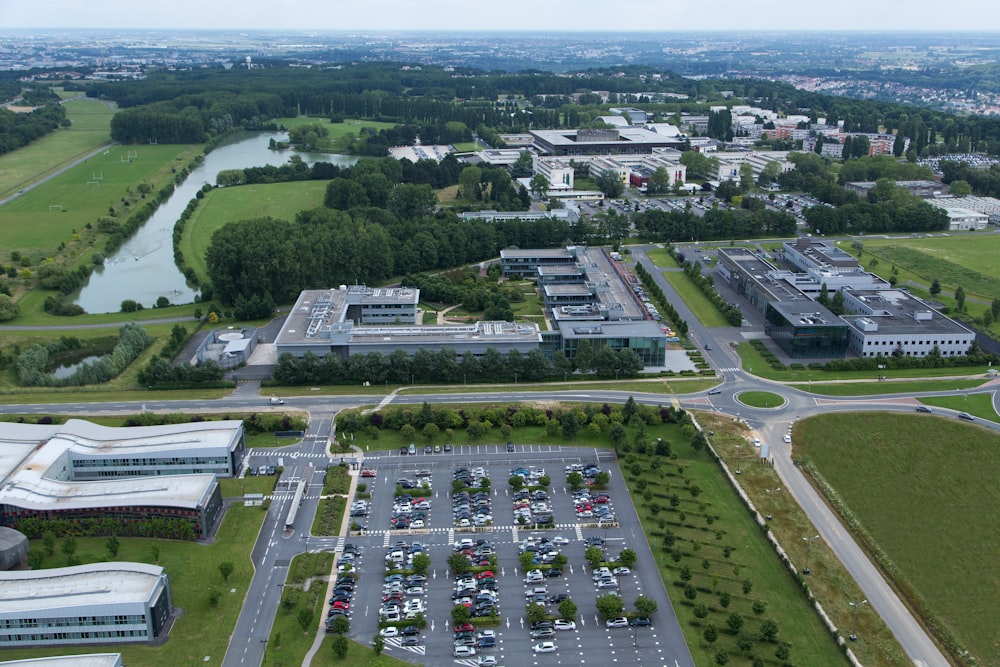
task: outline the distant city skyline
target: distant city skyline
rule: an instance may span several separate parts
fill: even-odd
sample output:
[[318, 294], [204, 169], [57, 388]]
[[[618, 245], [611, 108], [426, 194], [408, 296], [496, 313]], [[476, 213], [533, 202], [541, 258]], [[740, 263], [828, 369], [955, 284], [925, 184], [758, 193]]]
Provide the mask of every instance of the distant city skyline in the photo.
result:
[[848, 0], [821, 7], [785, 0], [763, 0], [749, 4], [735, 0], [666, 5], [654, 0], [551, 0], [541, 3], [524, 0], [508, 0], [490, 5], [471, 5], [460, 0], [385, 0], [372, 4], [357, 2], [348, 3], [326, 0], [215, 0], [175, 0], [171, 2], [137, 2], [133, 0], [35, 0], [31, 2], [0, 2], [0, 36], [6, 28], [63, 29], [161, 29], [363, 31], [370, 32], [411, 30], [430, 31], [606, 31], [653, 32], [724, 30], [825, 31], [838, 30], [873, 31], [966, 31], [987, 32], [1000, 30], [1000, 14], [988, 0], [960, 0], [945, 6], [929, 0], [871, 2]]

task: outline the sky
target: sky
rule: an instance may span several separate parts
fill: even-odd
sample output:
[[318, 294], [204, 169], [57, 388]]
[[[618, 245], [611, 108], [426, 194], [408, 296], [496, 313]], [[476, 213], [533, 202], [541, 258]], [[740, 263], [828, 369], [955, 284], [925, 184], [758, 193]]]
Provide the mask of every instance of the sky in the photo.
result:
[[372, 2], [336, 0], [23, 0], [0, 0], [0, 35], [5, 28], [117, 28], [358, 31], [436, 30], [447, 31], [550, 30], [585, 31], [789, 30], [927, 30], [1000, 31], [1000, 14], [993, 0], [958, 0], [943, 5], [939, 0], [839, 0], [833, 4], [784, 0], [716, 0], [672, 3], [659, 0], [503, 0], [489, 3], [475, 0], [376, 0]]

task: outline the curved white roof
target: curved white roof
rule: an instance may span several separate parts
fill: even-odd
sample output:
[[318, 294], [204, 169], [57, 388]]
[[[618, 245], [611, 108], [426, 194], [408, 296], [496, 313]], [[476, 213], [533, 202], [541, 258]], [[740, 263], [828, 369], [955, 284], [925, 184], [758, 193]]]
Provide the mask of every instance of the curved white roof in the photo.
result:
[[119, 562], [115, 563], [100, 563], [52, 569], [0, 572], [0, 616], [18, 615], [28, 612], [57, 608], [71, 615], [73, 607], [122, 604], [149, 600], [161, 582], [164, 568], [143, 563]]

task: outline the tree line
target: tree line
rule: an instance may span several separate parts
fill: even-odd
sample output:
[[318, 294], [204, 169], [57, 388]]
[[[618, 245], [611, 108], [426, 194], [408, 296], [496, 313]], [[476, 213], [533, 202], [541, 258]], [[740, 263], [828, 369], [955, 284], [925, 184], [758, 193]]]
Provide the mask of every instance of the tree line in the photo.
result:
[[285, 385], [383, 383], [398, 385], [417, 383], [438, 383], [457, 384], [461, 382], [488, 383], [523, 381], [534, 382], [552, 379], [565, 379], [569, 373], [592, 374], [602, 377], [636, 377], [644, 367], [637, 354], [629, 349], [617, 351], [601, 344], [596, 350], [590, 341], [582, 340], [574, 357], [571, 361], [559, 350], [550, 362], [538, 348], [523, 354], [515, 349], [505, 354], [489, 347], [481, 357], [468, 352], [460, 356], [451, 347], [433, 351], [421, 347], [411, 356], [399, 348], [388, 355], [378, 352], [351, 355], [345, 360], [331, 353], [321, 356], [311, 353], [299, 357], [287, 353], [280, 356], [273, 374], [274, 382]]
[[57, 378], [48, 371], [50, 355], [65, 350], [66, 340], [52, 341], [45, 345], [39, 344], [32, 345], [17, 357], [16, 365], [19, 383], [23, 386], [75, 386], [104, 383], [112, 379], [125, 370], [151, 342], [149, 334], [141, 327], [133, 323], [128, 323], [119, 328], [117, 341], [111, 352], [94, 361], [82, 364], [72, 375], [64, 378]]
[[61, 105], [49, 103], [26, 113], [19, 113], [0, 107], [0, 154], [8, 153], [29, 144], [61, 127], [68, 127], [70, 123], [66, 116], [65, 110]]
[[785, 237], [795, 235], [795, 219], [789, 214], [760, 207], [755, 210], [745, 209], [729, 210], [715, 209], [707, 211], [702, 218], [691, 211], [666, 211], [657, 209], [642, 211], [632, 216], [636, 228], [643, 237], [662, 242], [675, 242], [719, 240], [738, 238]]

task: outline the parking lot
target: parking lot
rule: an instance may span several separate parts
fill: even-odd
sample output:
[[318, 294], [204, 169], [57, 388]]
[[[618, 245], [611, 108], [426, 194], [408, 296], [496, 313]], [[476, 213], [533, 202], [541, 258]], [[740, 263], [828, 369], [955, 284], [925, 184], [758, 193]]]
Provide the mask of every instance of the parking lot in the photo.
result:
[[[379, 630], [379, 617], [397, 619], [401, 627], [384, 638], [385, 650], [396, 657], [426, 664], [499, 665], [521, 663], [563, 665], [627, 663], [658, 665], [691, 664], [689, 656], [611, 451], [543, 445], [457, 446], [453, 451], [411, 455], [388, 452], [364, 460], [370, 476], [363, 478], [372, 496], [367, 505], [369, 532], [347, 538], [357, 579], [349, 604], [350, 636], [367, 644]], [[653, 598], [659, 606], [648, 627], [608, 627], [595, 608], [597, 596], [606, 593], [620, 593], [627, 613], [635, 614], [633, 603], [639, 594]], [[636, 551], [639, 558], [629, 573], [594, 575], [584, 559], [587, 540], [602, 542], [605, 558], [613, 561], [626, 546]], [[396, 497], [398, 480], [421, 480], [426, 486], [411, 490], [427, 503], [422, 528], [394, 527], [392, 517], [399, 514], [399, 503], [418, 504]], [[583, 470], [589, 464], [610, 474], [604, 499], [575, 497], [566, 483], [567, 467]], [[551, 480], [544, 500], [528, 499], [532, 519], [515, 520], [519, 503], [507, 479], [518, 469], [524, 469], [526, 483], [547, 475]], [[488, 509], [493, 524], [476, 528], [456, 526], [459, 505], [466, 511], [464, 499], [452, 499], [452, 487], [462, 470], [469, 472], [469, 510]], [[570, 597], [579, 609], [574, 622], [532, 627], [525, 612], [528, 600], [543, 603], [549, 616], [558, 616], [558, 603]], [[421, 552], [431, 559], [426, 579], [386, 581], [387, 556], [395, 568]], [[463, 553], [478, 566], [495, 556], [495, 566], [482, 579], [478, 572], [459, 582], [447, 563], [454, 553]], [[499, 624], [476, 625], [477, 618], [471, 618], [472, 630], [456, 628], [451, 615], [455, 603], [466, 603], [474, 613], [498, 612]], [[544, 576], [558, 553], [566, 557], [558, 576]], [[535, 555], [536, 563], [525, 572], [519, 558], [525, 549]], [[551, 528], [535, 530], [534, 517], [549, 519]], [[426, 628], [405, 628], [421, 616], [426, 620]], [[482, 477], [488, 478], [488, 504], [479, 483]], [[596, 508], [614, 519], [599, 525]]]

